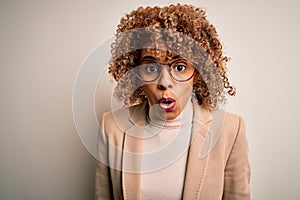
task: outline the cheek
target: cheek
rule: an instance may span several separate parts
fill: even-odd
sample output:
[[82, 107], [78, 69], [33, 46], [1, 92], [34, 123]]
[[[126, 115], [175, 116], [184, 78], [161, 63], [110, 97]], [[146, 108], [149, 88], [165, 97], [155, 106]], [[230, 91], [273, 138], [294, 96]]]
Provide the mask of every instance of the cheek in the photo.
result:
[[146, 84], [142, 86], [142, 90], [146, 93], [145, 94], [150, 101], [152, 101], [150, 100], [154, 97], [156, 86], [153, 84]]
[[188, 81], [188, 88], [187, 89], [189, 92], [191, 94], [193, 90], [194, 80], [194, 78], [192, 78], [192, 79]]
[[142, 90], [146, 93], [149, 94], [153, 93], [153, 88], [150, 84], [146, 84], [142, 86]]
[[[193, 88], [193, 80], [188, 80], [190, 81], [182, 83], [176, 87], [179, 89], [177, 91], [179, 92], [177, 92], [179, 96], [190, 96], [192, 92]], [[176, 89], [175, 87], [174, 89]]]
[[179, 87], [176, 93], [177, 93], [177, 97], [181, 105], [181, 106], [185, 106], [187, 102], [192, 95], [193, 85], [193, 81], [186, 82]]

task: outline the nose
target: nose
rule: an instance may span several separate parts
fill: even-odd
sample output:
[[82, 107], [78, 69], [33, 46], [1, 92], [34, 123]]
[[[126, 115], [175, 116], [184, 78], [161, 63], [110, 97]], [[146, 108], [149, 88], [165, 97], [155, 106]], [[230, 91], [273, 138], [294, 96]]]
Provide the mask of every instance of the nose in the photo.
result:
[[167, 90], [165, 89], [171, 88], [169, 89], [173, 88], [174, 84], [174, 81], [170, 74], [168, 70], [168, 66], [163, 66], [161, 70], [160, 75], [157, 81], [157, 87], [162, 90]]

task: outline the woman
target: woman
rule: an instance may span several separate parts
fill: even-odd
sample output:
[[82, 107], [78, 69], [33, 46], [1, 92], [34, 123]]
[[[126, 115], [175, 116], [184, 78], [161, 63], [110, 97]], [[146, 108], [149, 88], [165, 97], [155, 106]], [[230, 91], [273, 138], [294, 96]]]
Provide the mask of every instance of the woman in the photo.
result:
[[112, 55], [109, 72], [117, 82], [114, 96], [126, 104], [123, 108], [104, 114], [101, 120], [101, 130], [98, 141], [99, 153], [96, 176], [96, 199], [103, 199], [240, 199], [250, 199], [249, 183], [250, 175], [250, 168], [248, 158], [248, 149], [244, 123], [241, 117], [218, 109], [220, 103], [225, 102], [225, 94], [234, 95], [236, 90], [228, 81], [225, 64], [228, 59], [223, 55], [222, 48], [215, 29], [207, 20], [203, 10], [192, 6], [179, 4], [163, 7], [141, 7], [122, 18], [118, 27], [115, 41], [112, 47]]

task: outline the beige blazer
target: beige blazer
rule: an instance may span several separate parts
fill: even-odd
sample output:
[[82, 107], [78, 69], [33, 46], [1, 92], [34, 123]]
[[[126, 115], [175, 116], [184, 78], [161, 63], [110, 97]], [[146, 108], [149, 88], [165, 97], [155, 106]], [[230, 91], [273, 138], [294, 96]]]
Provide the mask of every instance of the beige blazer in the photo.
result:
[[[191, 143], [188, 152], [188, 158], [182, 198], [185, 200], [199, 199], [204, 200], [218, 200], [222, 199], [233, 200], [242, 200], [250, 199], [249, 180], [250, 182], [250, 167], [248, 159], [248, 146], [245, 131], [245, 126], [242, 118], [233, 114], [220, 110], [210, 112], [198, 104], [196, 99], [193, 97], [193, 105], [194, 111]], [[143, 140], [140, 136], [143, 132], [146, 122], [146, 117], [149, 103], [145, 102], [139, 105], [122, 109], [104, 114], [101, 121], [101, 130], [99, 134], [98, 145], [100, 161], [97, 162], [96, 177], [96, 199], [120, 199], [131, 200], [140, 199], [140, 178], [141, 158], [139, 153], [142, 151]]]

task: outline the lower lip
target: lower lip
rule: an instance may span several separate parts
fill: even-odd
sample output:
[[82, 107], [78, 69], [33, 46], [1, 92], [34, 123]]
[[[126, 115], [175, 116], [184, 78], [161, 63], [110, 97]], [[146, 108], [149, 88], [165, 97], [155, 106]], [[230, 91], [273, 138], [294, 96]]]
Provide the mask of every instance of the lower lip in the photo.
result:
[[173, 110], [174, 106], [175, 107], [176, 102], [173, 102], [169, 104], [159, 103], [160, 108], [166, 111], [170, 111]]

